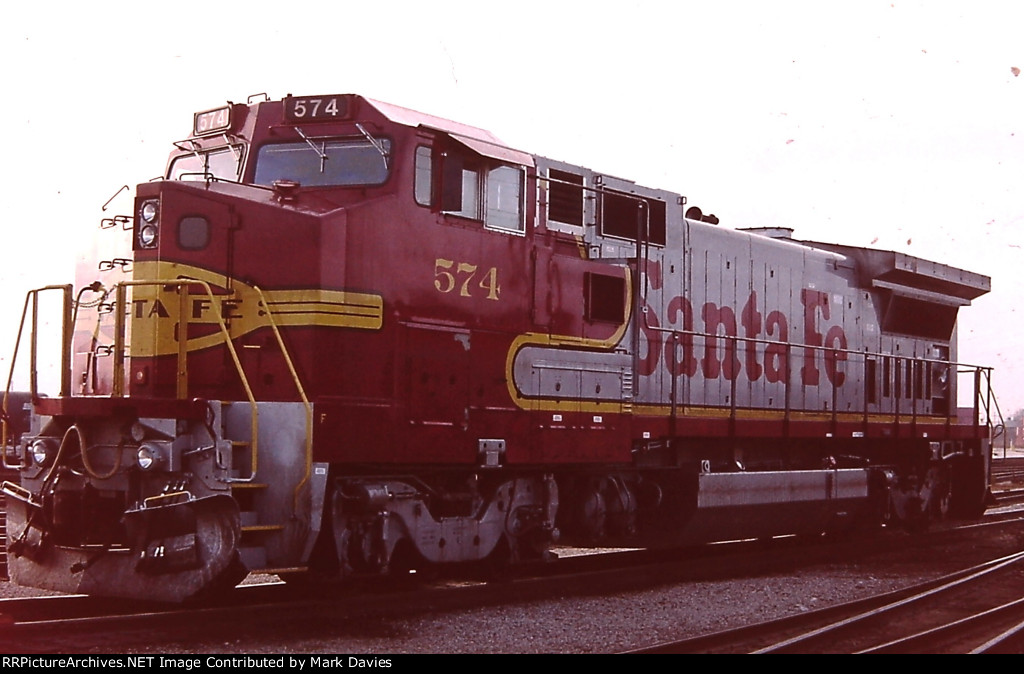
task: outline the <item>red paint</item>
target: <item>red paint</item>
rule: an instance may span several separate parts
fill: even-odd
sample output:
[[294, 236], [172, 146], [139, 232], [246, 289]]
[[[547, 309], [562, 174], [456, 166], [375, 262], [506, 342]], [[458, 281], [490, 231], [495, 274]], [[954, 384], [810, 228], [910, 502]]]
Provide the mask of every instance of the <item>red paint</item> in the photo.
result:
[[828, 293], [805, 288], [801, 290], [801, 302], [804, 307], [804, 364], [801, 370], [802, 384], [810, 386], [817, 386], [820, 379], [820, 375], [817, 365], [818, 349], [812, 348], [822, 346], [822, 335], [817, 326], [817, 314], [819, 310], [824, 319], [828, 319], [830, 315]]
[[[750, 382], [759, 381], [763, 375], [767, 382], [786, 382], [789, 369], [789, 355], [794, 345], [789, 344], [789, 327], [784, 312], [759, 308], [757, 292], [751, 292], [742, 308], [738, 323], [735, 308], [708, 302], [700, 306], [701, 332], [718, 338], [699, 338], [705, 344], [699, 363], [704, 379], [736, 380], [743, 373]], [[695, 312], [690, 300], [681, 296], [674, 296], [666, 304], [666, 328], [683, 333], [667, 338], [655, 311], [645, 303], [642, 349], [638, 373], [647, 377], [658, 370], [660, 358], [664, 356], [666, 370], [673, 376], [695, 376], [698, 363], [694, 350]], [[842, 387], [847, 378], [841, 364], [847, 360], [847, 338], [842, 326], [823, 323], [831, 317], [828, 293], [805, 288], [801, 290], [801, 300], [804, 306], [804, 343], [795, 347], [803, 350], [804, 364], [801, 370], [801, 382], [807, 386], [820, 386], [822, 361], [828, 382], [837, 387]], [[768, 339], [768, 343], [749, 341]]]

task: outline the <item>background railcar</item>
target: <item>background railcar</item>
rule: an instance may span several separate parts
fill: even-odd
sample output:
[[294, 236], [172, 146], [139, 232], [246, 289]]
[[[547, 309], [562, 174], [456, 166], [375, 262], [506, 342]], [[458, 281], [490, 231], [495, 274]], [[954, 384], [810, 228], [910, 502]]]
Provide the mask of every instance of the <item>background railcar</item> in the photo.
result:
[[[190, 137], [175, 144], [164, 179], [137, 186], [133, 214], [107, 220], [96, 250], [80, 267], [81, 288], [55, 287], [29, 292], [28, 303], [57, 294], [63, 303], [60, 391], [43, 397], [32, 383], [32, 419], [9, 460], [21, 477], [7, 483], [11, 576], [18, 583], [75, 592], [181, 600], [260, 570], [295, 577], [376, 574], [432, 565], [502, 563], [545, 557], [551, 544], [661, 546], [899, 522], [915, 527], [945, 514], [978, 515], [984, 508], [988, 482], [990, 369], [956, 362], [957, 311], [990, 289], [985, 276], [897, 253], [798, 240], [782, 228], [726, 229], [678, 194], [509, 148], [489, 132], [351, 94], [233, 104], [195, 114]], [[958, 397], [975, 401], [967, 416], [958, 415]], [[28, 326], [34, 353], [38, 329]]]

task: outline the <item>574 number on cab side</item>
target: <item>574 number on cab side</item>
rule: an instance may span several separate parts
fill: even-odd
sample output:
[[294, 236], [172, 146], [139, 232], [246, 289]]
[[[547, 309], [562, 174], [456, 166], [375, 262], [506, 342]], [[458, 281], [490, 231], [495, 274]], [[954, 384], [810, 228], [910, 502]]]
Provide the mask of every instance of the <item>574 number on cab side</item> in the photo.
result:
[[500, 292], [497, 267], [492, 267], [485, 272], [480, 272], [478, 265], [465, 262], [438, 258], [435, 260], [434, 279], [435, 290], [447, 294], [456, 290], [461, 297], [470, 297], [482, 295], [491, 300], [498, 300]]

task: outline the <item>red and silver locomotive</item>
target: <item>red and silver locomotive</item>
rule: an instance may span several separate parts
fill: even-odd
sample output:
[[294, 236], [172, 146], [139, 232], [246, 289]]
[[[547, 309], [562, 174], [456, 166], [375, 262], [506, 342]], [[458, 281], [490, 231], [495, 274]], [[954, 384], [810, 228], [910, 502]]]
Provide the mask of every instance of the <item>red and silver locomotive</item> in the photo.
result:
[[[954, 329], [959, 309], [990, 289], [988, 277], [899, 253], [795, 240], [785, 229], [726, 230], [677, 194], [509, 148], [489, 132], [355, 95], [329, 95], [232, 104], [195, 115], [192, 133], [171, 154], [165, 178], [137, 186], [133, 214], [104, 221], [108, 259], [94, 261], [81, 288], [55, 286], [30, 292], [25, 305], [35, 372], [38, 303], [44, 294], [62, 297], [61, 385], [58, 395], [43, 396], [32, 383], [30, 425], [5, 458], [21, 475], [6, 484], [10, 575], [16, 583], [65, 591], [178, 601], [263, 570], [292, 577], [346, 577], [452, 564], [505, 563], [544, 558], [553, 544], [650, 547], [823, 531], [897, 521], [913, 526], [950, 512], [973, 517], [986, 507], [990, 450], [985, 408], [990, 369], [958, 364]], [[957, 375], [967, 371], [976, 401], [971, 414], [957, 413]]]

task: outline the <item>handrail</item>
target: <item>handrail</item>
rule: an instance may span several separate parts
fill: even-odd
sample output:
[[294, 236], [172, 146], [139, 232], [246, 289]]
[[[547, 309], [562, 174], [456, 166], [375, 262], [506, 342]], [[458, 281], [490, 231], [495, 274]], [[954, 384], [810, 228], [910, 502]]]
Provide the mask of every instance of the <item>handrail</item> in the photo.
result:
[[898, 355], [894, 353], [879, 352], [810, 344], [790, 341], [783, 341], [737, 335], [717, 334], [694, 330], [671, 328], [651, 325], [645, 322], [643, 328], [652, 332], [666, 334], [674, 336], [695, 337], [707, 339], [722, 339], [737, 342], [782, 346], [798, 349], [811, 349], [816, 351], [873, 357], [889, 357], [898, 359], [902, 361], [917, 361], [975, 369], [993, 369], [989, 366], [978, 365], [934, 358]]
[[[204, 280], [184, 277], [171, 280], [135, 280], [118, 282], [115, 286], [116, 294], [115, 366], [114, 379], [115, 395], [121, 395], [124, 378], [124, 357], [123, 350], [125, 319], [127, 306], [125, 289], [128, 287], [145, 286], [177, 287], [183, 295], [187, 295], [187, 286], [197, 285], [203, 288], [214, 310], [217, 323], [240, 379], [251, 409], [251, 474], [245, 478], [226, 478], [222, 481], [233, 483], [245, 483], [254, 481], [257, 473], [258, 465], [258, 409], [255, 398], [245, 373], [211, 286]], [[179, 325], [178, 374], [176, 381], [176, 391], [179, 399], [188, 394], [182, 387], [188, 385], [186, 376], [187, 368], [187, 347], [181, 347], [187, 341], [188, 311], [181, 311], [179, 318], [184, 320], [184, 325]], [[184, 307], [185, 298], [179, 306]]]
[[[114, 366], [112, 393], [113, 397], [125, 397], [125, 362], [128, 297], [127, 289], [139, 286], [154, 286], [177, 289], [179, 296], [179, 331], [176, 380], [176, 397], [181, 400], [188, 397], [187, 339], [189, 286], [200, 286], [214, 310], [214, 317], [230, 354], [251, 408], [251, 469], [248, 477], [228, 477], [224, 481], [232, 483], [254, 482], [258, 471], [258, 405], [210, 283], [196, 278], [181, 277], [174, 279], [122, 280], [113, 286], [115, 323], [113, 352]], [[15, 368], [27, 317], [31, 306], [30, 389], [33, 400], [38, 396], [37, 370], [38, 350], [38, 293], [49, 290], [61, 290], [64, 296], [61, 359], [61, 398], [70, 395], [73, 322], [72, 297], [73, 285], [48, 286], [29, 291], [26, 296], [7, 383], [3, 397], [0, 436], [2, 461], [5, 468], [20, 469], [22, 464], [9, 464], [6, 449], [8, 437], [8, 401]], [[254, 287], [276, 340], [305, 409], [306, 427], [305, 470], [302, 480], [295, 486], [295, 499], [297, 505], [300, 491], [309, 480], [312, 470], [312, 406], [262, 290]]]
[[9, 464], [7, 458], [9, 412], [8, 405], [10, 391], [28, 310], [31, 302], [32, 310], [32, 321], [30, 335], [30, 394], [33, 401], [38, 395], [37, 356], [36, 336], [38, 329], [38, 299], [39, 293], [51, 290], [59, 290], [63, 293], [61, 351], [60, 392], [62, 397], [69, 394], [71, 378], [70, 359], [72, 336], [72, 328], [70, 321], [72, 312], [71, 299], [73, 287], [69, 284], [50, 285], [28, 291], [26, 296], [3, 398], [2, 405], [0, 440], [0, 450], [3, 466], [9, 469], [19, 469], [25, 466], [20, 462], [16, 465]]
[[0, 434], [0, 450], [3, 454], [3, 466], [8, 469], [20, 469], [26, 465], [21, 462], [15, 465], [9, 464], [7, 454], [9, 413], [8, 402], [15, 367], [22, 337], [25, 319], [28, 309], [31, 295], [31, 290], [26, 296], [21, 319], [15, 344], [14, 353], [12, 357], [7, 381], [2, 403], [2, 414], [0, 414], [0, 424], [2, 424], [2, 434]]
[[[901, 363], [933, 364], [948, 368], [951, 374], [961, 372], [960, 368], [979, 373], [984, 371], [989, 378], [992, 368], [988, 366], [974, 365], [946, 359], [901, 355], [897, 354], [810, 344], [724, 334], [715, 334], [697, 330], [650, 325], [646, 319], [646, 312], [642, 312], [642, 328], [657, 334], [665, 335], [677, 343], [687, 339], [690, 349], [697, 350], [699, 338], [706, 347], [708, 341], [721, 339], [731, 343], [733, 354], [737, 359], [741, 357], [743, 347], [748, 344], [784, 346], [786, 351], [787, 368], [792, 368], [793, 349], [804, 349], [814, 352], [816, 356], [820, 352], [826, 356], [830, 353], [861, 357], [866, 361], [872, 358], [891, 358]], [[789, 411], [789, 398], [792, 370], [788, 370], [783, 383], [786, 399], [785, 417], [788, 423]], [[730, 419], [735, 413], [735, 382], [739, 374], [733, 379], [730, 394]], [[838, 412], [835, 406], [837, 386], [833, 383], [831, 418], [835, 424]], [[950, 395], [950, 407], [945, 416], [949, 419], [956, 416], [956, 399]], [[917, 403], [912, 401], [910, 413], [913, 426], [917, 423]], [[898, 423], [900, 412], [900, 397], [893, 396], [896, 407], [894, 412]], [[975, 384], [975, 397], [980, 396], [980, 384]], [[865, 387], [864, 415], [868, 414]], [[917, 391], [917, 380], [913, 378], [913, 390]], [[670, 402], [674, 409], [677, 403], [674, 399]], [[975, 425], [981, 424], [975, 419]]]
[[269, 305], [261, 289], [254, 285], [253, 289], [258, 295], [260, 304], [264, 308], [267, 319], [271, 327], [305, 409], [306, 415], [306, 428], [305, 469], [303, 478], [296, 485], [294, 489], [294, 507], [298, 507], [299, 492], [309, 480], [312, 470], [312, 406], [307, 396], [276, 323]]
[[[985, 422], [989, 430], [990, 440], [1002, 435], [1003, 453], [1005, 459], [1008, 447], [1008, 436], [1005, 430], [1005, 420], [1000, 409], [997, 398], [992, 387], [992, 368], [978, 368], [976, 371], [978, 380], [976, 391], [976, 407], [983, 406], [985, 413]], [[985, 392], [983, 397], [981, 389], [981, 384], [980, 380], [983, 375], [985, 382]], [[995, 410], [995, 415], [991, 414], [993, 406]], [[998, 434], [994, 433], [996, 428], [1000, 429]], [[998, 424], [993, 423], [998, 417]], [[975, 421], [980, 424], [980, 419]]]

